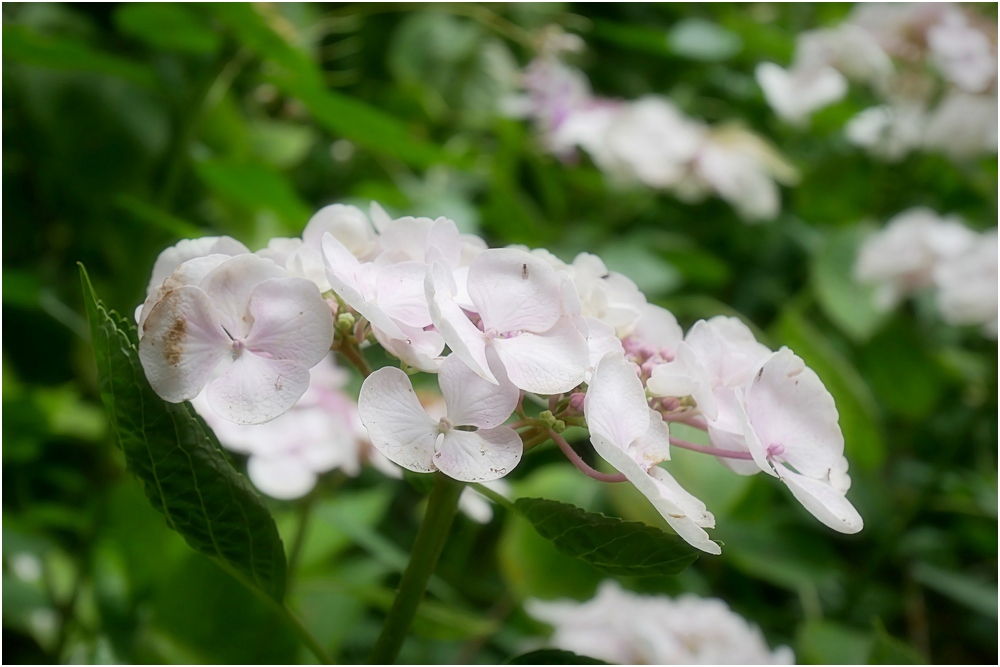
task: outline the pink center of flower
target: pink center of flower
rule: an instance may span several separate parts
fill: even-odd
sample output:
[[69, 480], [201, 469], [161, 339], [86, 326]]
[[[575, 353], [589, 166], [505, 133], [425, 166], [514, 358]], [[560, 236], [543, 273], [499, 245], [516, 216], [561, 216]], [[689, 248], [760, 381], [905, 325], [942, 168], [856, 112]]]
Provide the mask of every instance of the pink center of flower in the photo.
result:
[[785, 447], [781, 444], [777, 443], [773, 443], [767, 447], [767, 457], [772, 458], [780, 456], [785, 452]]

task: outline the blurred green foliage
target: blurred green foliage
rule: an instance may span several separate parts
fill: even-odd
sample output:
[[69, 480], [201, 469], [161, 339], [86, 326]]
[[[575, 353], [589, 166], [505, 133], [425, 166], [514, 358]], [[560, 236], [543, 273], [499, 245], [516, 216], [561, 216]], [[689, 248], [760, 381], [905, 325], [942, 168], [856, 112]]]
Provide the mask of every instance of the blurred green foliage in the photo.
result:
[[[125, 471], [100, 407], [75, 263], [83, 260], [108, 305], [127, 314], [141, 301], [155, 254], [182, 237], [225, 232], [256, 248], [275, 235], [298, 235], [312, 211], [327, 203], [377, 200], [394, 213], [446, 215], [492, 242], [545, 246], [568, 259], [581, 249], [599, 253], [687, 325], [704, 316], [739, 313], [773, 346], [788, 344], [819, 374], [838, 402], [854, 483], [850, 496], [867, 522], [859, 536], [841, 536], [824, 529], [770, 480], [734, 477], [713, 461], [679, 452], [675, 473], [716, 514], [724, 555], [700, 560], [680, 576], [624, 581], [635, 590], [716, 595], [763, 628], [772, 644], [789, 643], [801, 662], [997, 662], [997, 346], [974, 331], [946, 327], [923, 300], [881, 316], [849, 278], [854, 251], [866, 229], [915, 204], [960, 214], [975, 228], [990, 228], [997, 218], [997, 158], [958, 165], [936, 154], [915, 154], [896, 164], [879, 163], [848, 145], [839, 131], [846, 119], [872, 102], [862, 90], [817, 115], [808, 132], [782, 125], [768, 109], [751, 75], [759, 60], [789, 61], [797, 32], [841, 20], [847, 5], [534, 5], [67, 5], [29, 3], [3, 6], [3, 322], [3, 630], [5, 662], [293, 662], [311, 659], [270, 610], [169, 530]], [[670, 95], [687, 113], [715, 122], [739, 121], [768, 137], [803, 173], [800, 185], [784, 191], [783, 215], [771, 224], [746, 225], [718, 199], [691, 206], [650, 190], [612, 190], [588, 161], [568, 167], [543, 153], [524, 124], [497, 116], [496, 100], [514, 86], [513, 73], [531, 58], [531, 34], [553, 21], [584, 36], [589, 49], [578, 58], [600, 94], [633, 98], [648, 92]], [[522, 520], [501, 511], [487, 527], [459, 516], [402, 662], [502, 662], [547, 632], [519, 609], [524, 597], [591, 596], [603, 574], [557, 551]], [[290, 604], [333, 656], [344, 662], [363, 660], [380, 627], [418, 524], [421, 492], [370, 470], [350, 481], [333, 472], [309, 501], [315, 503], [290, 584]], [[528, 456], [512, 477], [516, 490], [661, 525], [627, 489], [608, 489], [564, 466], [557, 451], [545, 448]], [[299, 506], [272, 502], [286, 549], [297, 540]]]

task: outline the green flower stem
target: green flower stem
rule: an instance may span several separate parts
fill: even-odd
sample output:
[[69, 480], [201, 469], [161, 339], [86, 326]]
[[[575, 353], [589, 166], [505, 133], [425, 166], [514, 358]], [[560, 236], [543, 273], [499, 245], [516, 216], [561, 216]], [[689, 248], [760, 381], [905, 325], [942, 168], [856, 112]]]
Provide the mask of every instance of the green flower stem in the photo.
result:
[[453, 520], [463, 485], [439, 472], [435, 476], [435, 480], [424, 519], [417, 536], [411, 553], [409, 563], [402, 577], [399, 589], [379, 637], [368, 659], [368, 664], [390, 664], [394, 662], [401, 648], [430, 578], [441, 554]]

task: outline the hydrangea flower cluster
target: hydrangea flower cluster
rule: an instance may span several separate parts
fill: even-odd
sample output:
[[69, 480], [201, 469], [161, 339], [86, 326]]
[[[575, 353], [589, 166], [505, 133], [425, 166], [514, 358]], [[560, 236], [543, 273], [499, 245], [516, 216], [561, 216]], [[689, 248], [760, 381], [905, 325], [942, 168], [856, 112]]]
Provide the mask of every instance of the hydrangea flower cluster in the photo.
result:
[[[526, 450], [551, 438], [584, 473], [603, 481], [634, 483], [682, 538], [706, 553], [721, 552], [704, 529], [714, 527], [713, 514], [662, 467], [673, 445], [715, 454], [738, 474], [766, 473], [780, 479], [809, 511], [831, 528], [847, 533], [860, 531], [863, 521], [845, 496], [850, 483], [836, 407], [820, 379], [789, 350], [769, 351], [738, 319], [721, 317], [696, 323], [685, 336], [670, 311], [649, 303], [630, 278], [608, 270], [600, 258], [583, 252], [569, 265], [546, 251], [514, 247], [491, 249], [479, 238], [464, 234], [447, 218], [392, 218], [375, 203], [367, 214], [352, 206], [333, 205], [313, 216], [300, 239], [275, 239], [255, 254], [228, 238], [184, 241], [162, 254], [140, 311], [140, 358], [152, 388], [168, 402], [199, 399], [201, 410], [229, 422], [300, 430], [292, 439], [262, 432], [251, 438], [220, 428], [220, 439], [251, 454], [251, 474], [262, 488], [293, 466], [298, 476], [284, 490], [271, 483], [272, 494], [289, 498], [305, 492], [325, 468], [357, 469], [357, 433], [342, 402], [330, 396], [342, 386], [324, 360], [332, 348], [366, 375], [358, 401], [359, 416], [375, 449], [398, 466], [420, 473], [439, 472], [464, 482], [493, 482], [514, 470]], [[594, 471], [560, 434], [569, 426], [586, 426], [595, 450], [617, 473]], [[419, 371], [436, 374], [442, 400], [433, 410], [421, 403], [409, 376]], [[673, 421], [707, 430], [710, 446], [701, 446], [670, 436]], [[376, 343], [400, 363], [371, 372], [361, 350]], [[353, 441], [335, 455], [316, 448], [326, 427]], [[536, 417], [524, 412], [525, 396], [549, 407]], [[315, 421], [316, 434], [301, 425], [307, 422]]]
[[792, 185], [799, 179], [796, 171], [765, 139], [736, 125], [711, 127], [703, 121], [686, 116], [668, 97], [651, 95], [632, 101], [595, 96], [584, 73], [562, 62], [560, 51], [581, 50], [583, 42], [571, 35], [555, 33], [560, 39], [549, 39], [541, 54], [528, 65], [522, 77], [523, 93], [505, 98], [503, 106], [508, 115], [532, 120], [546, 150], [567, 161], [575, 158], [577, 148], [583, 149], [601, 170], [618, 183], [641, 183], [652, 188], [668, 190], [685, 201], [696, 201], [712, 193], [728, 202], [748, 221], [769, 220], [780, 212], [780, 193], [777, 183]]
[[997, 25], [959, 5], [942, 3], [914, 4], [860, 4], [842, 25], [804, 32], [798, 38], [794, 62], [788, 70], [772, 63], [760, 63], [755, 74], [770, 106], [787, 122], [803, 125], [814, 112], [846, 97], [849, 80], [868, 85], [883, 102], [852, 117], [845, 129], [848, 140], [888, 160], [897, 160], [914, 150], [942, 151], [958, 159], [997, 152]]
[[998, 238], [996, 229], [980, 233], [970, 230], [958, 216], [941, 216], [927, 208], [913, 208], [900, 213], [890, 220], [884, 229], [869, 236], [860, 249], [855, 268], [856, 280], [875, 285], [875, 304], [879, 309], [888, 310], [910, 294], [930, 288], [936, 290], [936, 303], [943, 319], [951, 325], [981, 325], [985, 336], [997, 338], [998, 306]]
[[554, 631], [548, 642], [554, 647], [614, 664], [679, 665], [702, 664], [794, 664], [794, 655], [790, 648], [783, 646], [772, 651], [759, 628], [751, 625], [719, 599], [703, 598], [689, 594], [678, 597], [640, 595], [624, 590], [613, 580], [605, 580], [594, 597], [588, 602], [527, 600], [526, 610], [533, 618], [553, 626]]

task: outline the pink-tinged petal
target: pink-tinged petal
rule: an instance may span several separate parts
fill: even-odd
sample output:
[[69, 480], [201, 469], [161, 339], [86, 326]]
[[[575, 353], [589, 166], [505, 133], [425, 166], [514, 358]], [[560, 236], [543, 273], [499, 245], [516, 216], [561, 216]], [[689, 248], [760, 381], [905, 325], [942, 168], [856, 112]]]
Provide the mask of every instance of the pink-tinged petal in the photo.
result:
[[372, 200], [369, 207], [369, 217], [378, 232], [381, 233], [391, 224], [392, 219], [380, 204]]
[[798, 473], [815, 478], [822, 478], [843, 459], [844, 441], [838, 421], [839, 417], [833, 398], [815, 373], [786, 347], [771, 356], [759, 369], [746, 392], [745, 404], [750, 421], [764, 448], [772, 448], [775, 457], [791, 465]]
[[733, 404], [733, 415], [742, 430], [744, 441], [756, 464], [761, 470], [773, 476], [778, 476], [772, 464], [768, 459], [767, 447], [754, 427], [747, 412], [744, 393], [740, 387], [735, 387], [734, 392], [735, 400]]
[[147, 379], [157, 395], [169, 402], [176, 403], [195, 398], [205, 386], [219, 362], [232, 350], [231, 341], [223, 329], [207, 295], [198, 287], [186, 286], [167, 292], [152, 309], [144, 323], [144, 331], [139, 346], [139, 355]]
[[442, 361], [442, 355], [445, 343], [441, 335], [436, 330], [424, 330], [400, 324], [399, 327], [405, 335], [404, 339], [390, 338], [377, 328], [373, 328], [373, 332], [378, 342], [385, 350], [410, 366], [424, 372], [431, 373], [437, 373]]
[[454, 354], [445, 359], [440, 368], [438, 379], [440, 388], [448, 407], [448, 418], [456, 425], [476, 426], [482, 429], [491, 429], [504, 423], [516, 407], [520, 392], [506, 377], [501, 366], [497, 363], [495, 375], [500, 384], [496, 385], [480, 377]]
[[308, 245], [318, 250], [322, 248], [322, 240], [326, 233], [330, 233], [353, 255], [358, 258], [365, 257], [375, 249], [376, 243], [375, 231], [365, 214], [355, 206], [334, 204], [322, 208], [311, 217], [302, 234], [303, 241]]
[[649, 409], [649, 427], [646, 433], [637, 438], [627, 450], [630, 455], [645, 469], [649, 470], [661, 462], [670, 460], [670, 436], [668, 423], [664, 421], [660, 413]]
[[560, 316], [561, 308], [561, 291], [557, 274], [545, 261], [523, 251], [511, 248], [485, 250], [474, 259], [469, 269], [468, 288], [471, 299], [483, 320], [484, 329], [494, 329], [499, 333], [524, 330], [537, 333], [547, 331], [555, 325]]
[[292, 407], [308, 388], [309, 380], [308, 368], [295, 361], [263, 358], [248, 351], [242, 351], [226, 371], [208, 384], [207, 395], [210, 406], [222, 417], [237, 424], [261, 424], [276, 418]]
[[161, 281], [161, 285], [157, 288], [150, 291], [144, 303], [137, 312], [136, 317], [140, 338], [143, 334], [143, 325], [150, 311], [156, 304], [168, 291], [188, 285], [196, 286], [203, 280], [205, 276], [225, 261], [229, 259], [230, 255], [220, 254], [213, 254], [189, 260], [177, 266], [174, 272]]
[[333, 290], [346, 304], [365, 317], [375, 327], [391, 338], [405, 340], [405, 336], [397, 324], [376, 304], [368, 300], [375, 296], [378, 268], [371, 264], [360, 264], [355, 256], [350, 253], [344, 245], [331, 235], [324, 235], [323, 240], [323, 252], [327, 278]]
[[589, 383], [593, 380], [592, 374], [603, 357], [609, 353], [624, 356], [624, 351], [621, 341], [616, 335], [613, 327], [594, 318], [584, 318], [588, 333], [587, 339], [589, 356], [589, 365], [585, 381]]
[[409, 326], [422, 328], [431, 324], [424, 284], [428, 269], [426, 265], [418, 262], [406, 261], [379, 268], [376, 281], [377, 288], [377, 304], [384, 312], [398, 322]]
[[714, 527], [714, 518], [700, 501], [682, 489], [664, 469], [654, 467], [647, 473], [628, 453], [592, 430], [591, 441], [599, 455], [625, 476], [652, 504], [679, 536], [693, 546], [708, 553], [721, 554], [721, 547], [710, 539], [703, 527]]
[[646, 434], [649, 429], [650, 412], [642, 385], [633, 367], [621, 356], [609, 352], [599, 363], [594, 373], [585, 398], [584, 409], [586, 420], [592, 436], [600, 435], [624, 452], [634, 441]]
[[361, 419], [368, 431], [370, 440], [376, 449], [394, 463], [415, 472], [432, 472], [436, 470], [434, 463], [435, 442], [439, 434], [438, 422], [429, 417], [420, 405], [409, 378], [405, 373], [397, 368], [385, 367], [371, 374], [362, 385], [358, 406]]
[[287, 277], [287, 272], [272, 261], [250, 254], [236, 256], [224, 262], [207, 274], [198, 286], [207, 294], [219, 316], [220, 322], [232, 338], [246, 338], [253, 323], [247, 312], [250, 296], [256, 287], [267, 280]]
[[779, 464], [777, 468], [779, 476], [799, 502], [811, 513], [825, 525], [841, 533], [851, 534], [859, 532], [863, 527], [863, 519], [844, 494], [835, 489], [828, 481], [816, 479], [795, 473]]
[[[708, 433], [710, 446], [720, 449], [741, 452], [749, 452], [743, 426], [737, 414], [744, 409], [738, 404], [734, 389], [721, 388], [716, 390], [715, 395], [720, 411], [720, 420], [708, 421]], [[761, 469], [755, 461], [720, 457], [716, 460], [737, 474], [748, 476], [760, 473]]]
[[450, 349], [456, 355], [481, 377], [494, 384], [499, 383], [490, 369], [486, 354], [486, 342], [483, 332], [478, 329], [454, 300], [455, 288], [453, 277], [450, 271], [442, 263], [435, 263], [425, 279], [425, 290], [433, 323]]
[[663, 397], [692, 397], [703, 415], [710, 420], [717, 419], [718, 411], [707, 370], [702, 365], [692, 349], [683, 341], [676, 346], [676, 355], [673, 361], [657, 366], [653, 369], [647, 386], [653, 395]]
[[430, 230], [435, 221], [425, 217], [418, 217], [406, 216], [392, 221], [380, 230], [379, 241], [381, 256], [391, 262], [412, 260], [424, 263], [428, 236]]
[[506, 339], [497, 338], [491, 343], [504, 366], [511, 382], [519, 388], [529, 392], [548, 395], [569, 391], [584, 381], [589, 365], [589, 351], [586, 339], [569, 319], [563, 318], [551, 329], [541, 334], [525, 333]]
[[151, 279], [147, 289], [147, 294], [152, 293], [182, 264], [190, 260], [214, 254], [220, 254], [228, 257], [251, 252], [246, 246], [232, 238], [227, 236], [219, 237], [204, 237], [196, 239], [183, 239], [175, 245], [162, 251], [155, 261]]
[[428, 263], [432, 263], [431, 255], [435, 256], [433, 261], [442, 261], [447, 266], [453, 269], [457, 268], [460, 264], [462, 253], [462, 238], [456, 224], [451, 220], [443, 217], [435, 220], [428, 233], [426, 258]]
[[247, 475], [253, 483], [261, 492], [270, 497], [285, 500], [291, 500], [303, 497], [315, 487], [318, 476], [297, 459], [289, 457], [270, 459], [252, 455], [247, 462]]
[[685, 338], [685, 342], [691, 346], [699, 360], [706, 368], [713, 383], [731, 387], [741, 385], [750, 380], [760, 364], [772, 354], [771, 350], [757, 342], [751, 330], [738, 318], [732, 317], [716, 316], [707, 321], [696, 322]]
[[328, 354], [334, 338], [333, 317], [330, 308], [322, 298], [315, 284], [308, 280], [300, 278], [285, 278], [263, 282], [252, 292], [248, 309], [254, 323], [245, 343], [250, 351], [277, 359], [293, 360], [308, 368], [316, 365]]
[[675, 350], [683, 339], [683, 332], [674, 315], [668, 310], [654, 304], [646, 303], [639, 308], [639, 318], [632, 335], [645, 343], [664, 348]]
[[523, 452], [523, 444], [517, 433], [508, 427], [500, 427], [470, 432], [453, 429], [444, 434], [434, 456], [434, 463], [438, 470], [452, 478], [465, 482], [485, 482], [505, 477], [519, 462]]

